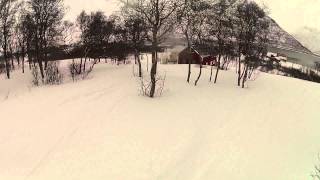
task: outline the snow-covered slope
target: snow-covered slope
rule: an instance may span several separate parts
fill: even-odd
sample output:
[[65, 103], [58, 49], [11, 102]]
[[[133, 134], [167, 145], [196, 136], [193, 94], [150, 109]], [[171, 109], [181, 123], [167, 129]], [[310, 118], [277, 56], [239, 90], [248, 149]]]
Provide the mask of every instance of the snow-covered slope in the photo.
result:
[[270, 36], [269, 34], [270, 45], [281, 48], [291, 49], [294, 51], [302, 52], [305, 53], [312, 54], [312, 52], [307, 48], [292, 35], [287, 32], [281, 28], [279, 24], [273, 19], [269, 17], [270, 25]]
[[[214, 85], [208, 82], [209, 68], [205, 71], [198, 88], [184, 82], [188, 67], [177, 65], [160, 65], [161, 72], [167, 72], [166, 88], [163, 97], [154, 99], [138, 96], [138, 85], [132, 74], [132, 66], [98, 64], [91, 78], [77, 83], [67, 83], [60, 86], [30, 87], [30, 74], [23, 76], [15, 71], [12, 80], [5, 80], [1, 74], [0, 87], [0, 180], [104, 180], [108, 179], [135, 180], [205, 180], [209, 179], [230, 180], [304, 180], [309, 179], [320, 151], [320, 85], [304, 81], [267, 74], [260, 74], [257, 80], [249, 83], [249, 89], [240, 89], [235, 84], [235, 71], [222, 72], [218, 84]], [[193, 66], [193, 80], [199, 70]]]

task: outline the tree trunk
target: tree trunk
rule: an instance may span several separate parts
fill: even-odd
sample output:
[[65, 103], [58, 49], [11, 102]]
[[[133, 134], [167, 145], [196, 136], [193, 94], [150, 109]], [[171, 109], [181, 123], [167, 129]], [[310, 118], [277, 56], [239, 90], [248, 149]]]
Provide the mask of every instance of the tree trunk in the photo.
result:
[[83, 68], [83, 72], [87, 71], [86, 70], [86, 64], [87, 60], [86, 56], [84, 61]]
[[44, 79], [45, 76], [44, 75], [44, 70], [42, 60], [38, 60], [39, 67], [42, 79], [43, 81]]
[[147, 72], [149, 72], [149, 62], [148, 53], [147, 56]]
[[41, 57], [40, 56], [40, 52], [37, 52], [37, 61], [39, 65], [40, 72], [42, 80], [44, 79], [44, 69]]
[[[10, 79], [10, 65], [8, 61], [8, 56], [7, 47], [8, 49], [7, 44], [7, 35], [4, 35], [4, 45], [3, 49], [4, 51], [4, 55], [6, 70], [7, 78]], [[4, 32], [6, 32], [6, 26], [4, 26]]]
[[156, 84], [156, 80], [157, 66], [157, 51], [155, 48], [152, 54], [152, 61], [151, 74], [150, 72], [151, 78], [151, 82], [150, 97], [153, 98], [155, 93]]
[[22, 52], [22, 73], [26, 72], [25, 71], [25, 54], [26, 53]]
[[18, 53], [16, 56], [18, 64], [18, 67], [20, 67], [20, 57]]
[[214, 82], [216, 85], [217, 81], [217, 80], [220, 68], [221, 56], [221, 54], [219, 54], [217, 68]]
[[7, 78], [10, 79], [10, 65], [7, 58], [5, 58], [5, 64], [6, 68]]
[[[187, 82], [190, 83], [191, 71], [191, 60], [189, 57], [188, 62], [188, 69]], [[187, 39], [188, 43], [188, 46], [190, 53], [192, 52], [190, 39], [189, 36], [188, 32], [186, 29], [185, 35]]]
[[29, 60], [28, 64], [29, 62], [29, 70], [31, 70], [32, 57], [29, 53], [28, 58], [28, 62]]
[[210, 78], [210, 82], [212, 82], [213, 70], [214, 64], [212, 62], [211, 67]]
[[188, 69], [188, 73], [187, 82], [190, 83], [191, 71], [191, 60], [189, 59]]
[[199, 74], [195, 82], [195, 85], [196, 87], [201, 77], [202, 73], [202, 63], [198, 64], [200, 65], [200, 69]]
[[239, 55], [238, 64], [238, 86], [242, 85], [241, 84], [241, 73], [242, 75], [241, 70], [241, 55]]
[[36, 45], [35, 50], [36, 54], [36, 58], [37, 62], [39, 65], [40, 72], [42, 80], [44, 80], [44, 69], [42, 61], [43, 61], [44, 55], [43, 43], [40, 42], [42, 41], [38, 38], [36, 38], [36, 43], [35, 43]]
[[195, 85], [196, 87], [201, 77], [202, 73], [202, 66], [203, 68], [202, 64], [202, 60], [203, 62], [202, 57], [199, 58], [201, 58], [200, 61], [199, 65], [200, 67], [199, 74], [195, 82]]
[[27, 43], [26, 48], [26, 54], [28, 57], [29, 70], [31, 70], [31, 66], [32, 60], [31, 51], [30, 50], [29, 43]]
[[14, 63], [14, 59], [12, 47], [10, 45], [10, 55], [11, 63], [11, 67], [14, 71], [15, 68]]
[[48, 49], [47, 46], [47, 41], [45, 38], [44, 42], [44, 46], [43, 44], [42, 49], [43, 47], [45, 48], [41, 50], [44, 50], [42, 52], [44, 53], [40, 56], [44, 58], [40, 60], [42, 61], [43, 59], [45, 63], [44, 71], [45, 70], [47, 70], [48, 63], [47, 50]]
[[4, 54], [5, 64], [6, 70], [7, 78], [10, 79], [10, 65], [8, 59], [7, 53], [6, 44], [3, 46], [5, 46], [4, 50]]
[[245, 88], [245, 83], [247, 79], [248, 73], [248, 65], [246, 65], [245, 68], [244, 72], [245, 70], [244, 75], [244, 76], [242, 80], [242, 88]]
[[82, 72], [82, 68], [83, 58], [81, 57], [79, 70], [79, 74], [83, 73]]
[[139, 77], [142, 77], [142, 67], [139, 53], [138, 52], [137, 50], [135, 56], [137, 57], [135, 58], [137, 63], [138, 63]]
[[11, 67], [14, 71], [15, 68], [14, 63], [14, 59], [15, 58], [11, 57]]
[[248, 75], [248, 79], [251, 79], [255, 69], [253, 68], [255, 67], [250, 67], [249, 70]]

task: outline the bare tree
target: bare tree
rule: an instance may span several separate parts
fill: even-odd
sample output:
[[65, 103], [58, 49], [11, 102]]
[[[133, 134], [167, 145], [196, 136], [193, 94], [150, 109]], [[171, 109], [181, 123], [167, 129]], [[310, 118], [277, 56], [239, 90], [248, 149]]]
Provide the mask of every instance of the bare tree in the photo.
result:
[[[217, 62], [217, 67], [215, 76], [214, 83], [217, 83], [218, 74], [221, 67], [221, 61], [222, 57], [225, 53], [225, 48], [232, 38], [232, 27], [231, 29], [232, 24], [230, 16], [231, 16], [231, 8], [235, 2], [235, 0], [217, 0], [212, 6], [212, 10], [210, 14], [209, 15], [208, 21], [209, 27], [209, 31], [210, 37], [214, 39], [213, 40], [217, 42], [218, 57]], [[210, 83], [212, 80], [212, 76], [213, 66], [211, 66], [211, 68]]]
[[16, 16], [16, 14], [20, 4], [17, 0], [1, 0], [0, 3], [0, 22], [2, 41], [2, 46], [5, 62], [5, 63], [7, 78], [10, 79], [10, 73], [9, 54], [9, 49], [10, 51], [9, 42], [12, 35], [12, 34]]
[[[239, 52], [238, 83], [239, 87], [242, 79], [242, 88], [244, 88], [245, 83], [249, 76], [250, 72], [257, 68], [260, 64], [261, 61], [267, 53], [267, 47], [269, 31], [269, 22], [266, 15], [265, 11], [254, 2], [245, 0], [241, 3], [237, 5], [236, 13], [237, 23], [237, 33], [236, 37], [239, 45]], [[243, 62], [244, 66], [243, 72], [241, 74], [241, 53], [245, 58]]]
[[124, 22], [124, 27], [127, 34], [127, 37], [134, 51], [135, 59], [138, 64], [139, 73], [139, 77], [142, 77], [142, 67], [140, 57], [140, 52], [141, 50], [144, 46], [145, 41], [147, 38], [147, 29], [146, 24], [139, 14], [135, 12], [124, 11], [125, 15], [123, 16], [125, 17]]
[[127, 7], [137, 12], [143, 18], [147, 25], [150, 36], [149, 39], [151, 39], [153, 52], [152, 53], [152, 66], [150, 75], [151, 77], [151, 85], [149, 97], [153, 98], [154, 97], [156, 86], [157, 62], [157, 52], [160, 44], [166, 39], [168, 34], [173, 31], [176, 20], [176, 14], [177, 10], [180, 6], [181, 2], [178, 0], [135, 0], [131, 2], [127, 2]]
[[[200, 8], [199, 8], [203, 2], [203, 0], [184, 0], [184, 4], [183, 4], [182, 8], [179, 9], [178, 14], [179, 29], [181, 30], [185, 37], [187, 41], [187, 46], [191, 53], [192, 49], [192, 46], [196, 39], [196, 35], [197, 35], [199, 31], [198, 26], [201, 22], [201, 13], [202, 9]], [[191, 61], [189, 58], [188, 63], [188, 71], [187, 80], [188, 84], [190, 82], [191, 72]]]
[[[17, 48], [16, 50], [18, 62], [19, 62], [19, 58], [21, 55], [22, 61], [21, 60], [22, 67], [22, 73], [26, 72], [25, 71], [25, 60], [27, 48], [28, 34], [28, 28], [27, 24], [25, 20], [26, 13], [25, 11], [21, 11], [21, 12], [18, 19], [18, 23], [16, 24], [15, 31], [16, 38], [17, 44]], [[22, 7], [24, 7], [23, 5]]]
[[[26, 12], [21, 15], [18, 26], [19, 32], [21, 34], [22, 38], [22, 42], [26, 43], [25, 44], [25, 55], [29, 56], [28, 57], [28, 61], [30, 71], [31, 70], [32, 62], [34, 66], [34, 62], [35, 64], [34, 57], [34, 53], [35, 31], [36, 29], [32, 19], [31, 15]], [[23, 44], [22, 45], [23, 47]]]
[[[42, 79], [44, 78], [44, 70], [46, 67], [48, 61], [47, 56], [47, 50], [49, 43], [49, 41], [54, 39], [57, 35], [57, 29], [62, 20], [64, 13], [63, 0], [28, 0], [29, 9], [29, 13], [35, 26], [35, 35], [34, 39], [35, 41], [35, 46], [36, 58], [39, 65], [40, 70]], [[43, 67], [43, 60], [45, 63], [45, 67]]]
[[[83, 53], [85, 54], [81, 55], [80, 68], [81, 70], [82, 69], [83, 66], [83, 70], [82, 71], [86, 71], [86, 68], [87, 56], [89, 52], [89, 47], [87, 41], [87, 40], [85, 37], [85, 35], [88, 30], [88, 25], [90, 21], [90, 17], [91, 16], [87, 15], [85, 11], [82, 11], [78, 17], [77, 16], [76, 22], [78, 27], [80, 31], [80, 43], [79, 41], [80, 47], [84, 50]], [[83, 60], [84, 57], [84, 62]], [[81, 71], [80, 69], [80, 73]]]
[[[192, 21], [194, 22], [192, 25], [196, 35], [195, 35], [194, 43], [200, 46], [203, 46], [204, 44], [205, 39], [207, 39], [208, 33], [207, 34], [208, 30], [209, 27], [207, 22], [208, 20], [208, 15], [210, 11], [210, 1], [206, 0], [200, 0], [195, 2], [198, 2], [193, 4], [192, 5], [192, 9], [193, 7], [196, 13], [194, 17], [196, 19]], [[199, 73], [197, 78], [195, 81], [195, 85], [196, 87], [202, 75], [202, 67], [203, 69], [202, 60], [202, 56], [199, 63]]]

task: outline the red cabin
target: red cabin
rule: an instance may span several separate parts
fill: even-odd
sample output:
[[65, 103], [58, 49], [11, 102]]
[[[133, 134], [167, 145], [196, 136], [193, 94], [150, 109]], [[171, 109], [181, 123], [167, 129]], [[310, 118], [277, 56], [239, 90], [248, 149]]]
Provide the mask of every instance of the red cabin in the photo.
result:
[[217, 61], [216, 62], [216, 57], [212, 56], [207, 56], [202, 58], [202, 57], [197, 51], [192, 48], [185, 48], [184, 50], [179, 53], [178, 62], [178, 64], [189, 64], [189, 60], [191, 64], [200, 64], [201, 61], [202, 63], [202, 65], [216, 65]]
[[189, 60], [191, 64], [200, 64], [202, 58], [201, 57], [199, 53], [192, 48], [185, 48], [184, 50], [179, 53], [178, 62], [178, 64], [189, 64]]

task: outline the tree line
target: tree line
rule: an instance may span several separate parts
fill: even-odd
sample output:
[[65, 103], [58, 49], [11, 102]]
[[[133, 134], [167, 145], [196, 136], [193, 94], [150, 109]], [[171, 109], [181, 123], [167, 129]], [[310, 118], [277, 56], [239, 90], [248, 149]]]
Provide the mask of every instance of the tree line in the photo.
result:
[[[141, 52], [146, 51], [152, 53], [152, 63], [150, 75], [151, 85], [149, 96], [154, 97], [156, 86], [158, 59], [158, 54], [162, 44], [172, 35], [179, 34], [184, 36], [189, 49], [205, 47], [210, 54], [217, 57], [217, 67], [215, 73], [213, 65], [211, 68], [210, 81], [218, 82], [219, 71], [223, 68], [223, 64], [230, 60], [237, 60], [237, 75], [238, 85], [243, 87], [252, 73], [260, 64], [262, 59], [266, 56], [269, 30], [269, 21], [265, 10], [252, 1], [246, 0], [140, 0], [122, 1], [121, 12], [108, 17], [102, 11], [90, 12], [82, 11], [74, 22], [64, 21], [66, 10], [62, 0], [27, 0], [22, 2], [17, 0], [0, 0], [0, 32], [1, 56], [0, 67], [4, 67], [7, 78], [10, 78], [10, 72], [15, 66], [14, 60], [22, 64], [22, 69], [24, 73], [24, 61], [28, 58], [29, 68], [36, 64], [40, 69], [41, 79], [45, 78], [48, 62], [59, 59], [74, 58], [81, 58], [80, 63], [75, 66], [75, 72], [79, 74], [84, 73], [87, 69], [88, 60], [95, 59], [89, 70], [104, 58], [112, 58], [118, 60], [124, 60], [129, 53], [133, 54], [139, 69], [139, 77], [143, 76], [140, 58]], [[191, 71], [191, 62], [189, 62], [186, 82], [190, 83]], [[197, 85], [202, 73], [202, 67], [201, 62], [199, 70], [195, 85]]]
[[22, 66], [22, 70], [24, 73], [24, 62], [26, 57], [28, 57], [29, 65], [31, 68], [31, 63], [36, 63], [39, 65], [42, 78], [44, 78], [44, 71], [47, 67], [49, 59], [50, 50], [57, 45], [61, 22], [64, 16], [63, 0], [31, 0], [27, 1], [9, 0], [0, 0], [0, 19], [1, 35], [0, 41], [2, 49], [1, 53], [5, 66], [7, 78], [10, 78], [10, 72], [15, 66], [14, 60], [15, 58], [20, 66], [20, 61], [21, 59]]

